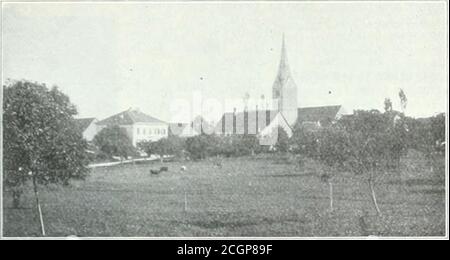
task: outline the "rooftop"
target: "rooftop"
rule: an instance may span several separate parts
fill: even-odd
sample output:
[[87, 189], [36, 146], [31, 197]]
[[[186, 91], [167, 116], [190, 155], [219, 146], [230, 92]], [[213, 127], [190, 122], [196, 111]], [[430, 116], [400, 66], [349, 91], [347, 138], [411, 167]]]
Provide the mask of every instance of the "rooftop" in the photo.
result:
[[129, 109], [127, 110], [109, 117], [105, 119], [98, 122], [97, 124], [102, 125], [131, 125], [137, 123], [167, 123], [163, 121], [146, 114], [138, 110], [134, 109]]

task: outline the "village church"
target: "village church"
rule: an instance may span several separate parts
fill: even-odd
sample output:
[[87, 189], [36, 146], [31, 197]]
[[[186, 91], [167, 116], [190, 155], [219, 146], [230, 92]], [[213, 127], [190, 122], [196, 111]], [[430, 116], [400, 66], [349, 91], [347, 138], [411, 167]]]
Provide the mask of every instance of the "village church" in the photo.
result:
[[267, 108], [259, 109], [257, 105], [255, 110], [249, 110], [246, 106], [243, 112], [236, 112], [235, 108], [233, 112], [224, 113], [216, 127], [216, 133], [221, 135], [248, 134], [258, 136], [261, 145], [274, 145], [276, 141], [275, 131], [280, 127], [291, 137], [293, 133], [294, 125], [300, 124], [313, 130], [330, 125], [342, 116], [345, 112], [341, 105], [329, 106], [307, 107], [299, 107], [298, 100], [298, 88], [291, 74], [288, 62], [285, 41], [283, 34], [281, 49], [281, 56], [277, 74], [272, 87], [272, 98], [273, 104], [272, 108]]

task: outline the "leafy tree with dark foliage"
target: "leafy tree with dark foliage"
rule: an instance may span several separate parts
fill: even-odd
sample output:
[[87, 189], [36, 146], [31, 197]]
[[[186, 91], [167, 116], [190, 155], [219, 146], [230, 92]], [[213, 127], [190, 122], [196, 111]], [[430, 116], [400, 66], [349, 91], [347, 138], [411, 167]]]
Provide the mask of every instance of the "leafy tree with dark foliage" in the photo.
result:
[[368, 182], [373, 203], [378, 214], [382, 214], [377, 202], [374, 186], [377, 176], [385, 172], [387, 169], [399, 167], [399, 161], [401, 156], [405, 154], [408, 146], [407, 137], [407, 127], [405, 118], [403, 114], [381, 113], [377, 110], [365, 111], [360, 110], [351, 115], [345, 116], [337, 122], [348, 134], [348, 139], [345, 164], [352, 171], [358, 174], [361, 173], [367, 174], [368, 178]]
[[276, 151], [281, 152], [287, 152], [289, 149], [289, 137], [285, 130], [281, 127], [278, 127], [276, 131], [275, 130], [275, 134], [277, 134], [277, 141], [275, 145], [275, 147]]
[[446, 141], [445, 132], [445, 126], [446, 122], [445, 113], [441, 113], [431, 118], [431, 129], [436, 151], [442, 153], [446, 152], [445, 151], [445, 139]]
[[302, 156], [303, 157], [307, 157], [315, 159], [319, 156], [318, 149], [318, 141], [319, 135], [317, 131], [313, 131], [301, 124], [297, 124], [294, 128], [293, 134], [290, 142], [293, 147], [293, 152]]
[[351, 148], [348, 140], [351, 138], [345, 130], [338, 126], [334, 125], [322, 129], [315, 133], [317, 140], [316, 144], [317, 146], [317, 154], [316, 158], [324, 165], [320, 174], [320, 177], [323, 182], [328, 183], [329, 188], [330, 210], [333, 211], [333, 176], [345, 169], [346, 162], [351, 154]]
[[440, 163], [445, 155], [445, 143], [446, 139], [445, 137], [446, 131], [445, 126], [446, 122], [445, 113], [440, 113], [440, 114], [427, 118], [420, 118], [416, 119], [412, 118], [408, 118], [409, 133], [408, 138], [410, 147], [423, 153], [427, 159], [427, 164], [431, 167], [431, 171], [438, 173], [446, 167]]
[[209, 156], [214, 156], [218, 154], [220, 144], [219, 139], [216, 135], [199, 134], [201, 135], [186, 138], [186, 151], [190, 154], [191, 158], [196, 160], [203, 159]]
[[221, 149], [217, 152], [228, 157], [231, 156], [241, 156], [252, 155], [259, 151], [259, 142], [256, 136], [244, 134], [245, 135], [237, 135], [218, 137], [222, 140], [218, 140], [222, 143], [226, 145], [218, 147]]
[[[66, 184], [73, 178], [83, 179], [88, 172], [87, 166], [89, 162], [86, 150], [87, 144], [76, 130], [74, 116], [78, 112], [67, 96], [54, 87], [49, 90], [46, 85], [27, 81], [9, 81], [3, 88], [3, 151], [4, 185], [13, 191], [13, 205], [18, 208], [20, 201], [20, 196], [27, 181], [31, 179], [42, 224], [42, 217], [39, 201], [38, 190], [38, 184], [47, 184], [51, 183]], [[41, 233], [45, 234], [43, 224]]]
[[108, 126], [104, 128], [94, 137], [93, 142], [101, 151], [111, 156], [119, 156], [122, 158], [127, 158], [128, 156], [132, 156], [136, 154], [136, 150], [132, 144], [132, 142], [128, 136], [125, 129], [118, 126]]
[[357, 174], [366, 174], [371, 197], [377, 213], [381, 215], [381, 211], [377, 202], [375, 190], [376, 178], [388, 170], [398, 169], [400, 165], [400, 158], [406, 153], [408, 146], [408, 122], [402, 113], [388, 110], [383, 114], [376, 110], [366, 111], [360, 110], [351, 115], [343, 116], [337, 123], [319, 130], [310, 131], [301, 127], [297, 127], [294, 131], [291, 141], [294, 147], [293, 151], [303, 156], [311, 158], [319, 161], [325, 166], [324, 170], [321, 174], [321, 178], [324, 182], [328, 182], [330, 189], [330, 208], [333, 209], [333, 189], [332, 184], [333, 174], [347, 170]]
[[182, 138], [175, 136], [168, 136], [170, 137], [160, 139], [157, 141], [142, 141], [137, 144], [138, 148], [145, 152], [149, 155], [155, 154], [159, 155], [162, 161], [165, 155], [172, 155], [176, 157], [180, 157], [184, 155], [184, 150], [185, 142], [184, 138]]
[[252, 135], [240, 135], [220, 136], [213, 134], [211, 135], [203, 134], [197, 136], [191, 137], [186, 140], [185, 145], [186, 151], [190, 154], [192, 159], [204, 159], [207, 157], [217, 156], [234, 157], [241, 156], [252, 155], [260, 151], [259, 141], [256, 136]]

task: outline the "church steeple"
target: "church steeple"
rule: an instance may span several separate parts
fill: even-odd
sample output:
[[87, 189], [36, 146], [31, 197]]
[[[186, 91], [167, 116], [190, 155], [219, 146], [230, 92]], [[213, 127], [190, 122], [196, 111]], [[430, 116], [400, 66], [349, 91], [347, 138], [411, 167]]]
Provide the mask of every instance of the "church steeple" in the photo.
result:
[[285, 37], [283, 33], [282, 39], [281, 54], [279, 66], [277, 75], [273, 84], [273, 96], [275, 107], [273, 108], [282, 113], [283, 115], [290, 124], [294, 124], [297, 119], [297, 113], [298, 108], [297, 99], [297, 87], [291, 75], [290, 70], [288, 63], [286, 51]]
[[285, 37], [283, 32], [282, 38], [282, 42], [281, 55], [278, 73], [278, 78], [282, 79], [280, 80], [284, 80], [286, 79], [290, 76], [290, 72], [287, 58], [285, 42]]

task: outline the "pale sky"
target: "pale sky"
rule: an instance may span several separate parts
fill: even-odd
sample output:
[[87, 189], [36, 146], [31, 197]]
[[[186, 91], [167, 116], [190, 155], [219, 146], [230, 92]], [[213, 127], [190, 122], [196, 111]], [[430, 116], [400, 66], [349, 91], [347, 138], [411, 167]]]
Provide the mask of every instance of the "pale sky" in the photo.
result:
[[293, 77], [298, 87], [298, 98], [300, 107], [341, 104], [349, 111], [356, 109], [383, 109], [384, 98], [391, 98], [395, 109], [399, 109], [398, 91], [402, 87], [408, 99], [407, 115], [419, 117], [446, 111], [448, 94], [447, 9], [445, 2], [388, 2], [260, 3], [103, 3], [3, 4], [3, 78], [26, 79], [59, 86], [78, 108], [80, 117], [97, 117], [99, 120], [133, 106], [161, 120], [174, 121], [170, 106], [175, 98], [194, 102], [193, 94], [201, 90], [205, 99], [241, 99], [247, 91], [252, 98], [259, 98], [261, 94], [271, 98], [271, 88], [276, 75], [280, 54], [282, 33], [285, 33], [288, 60]]

